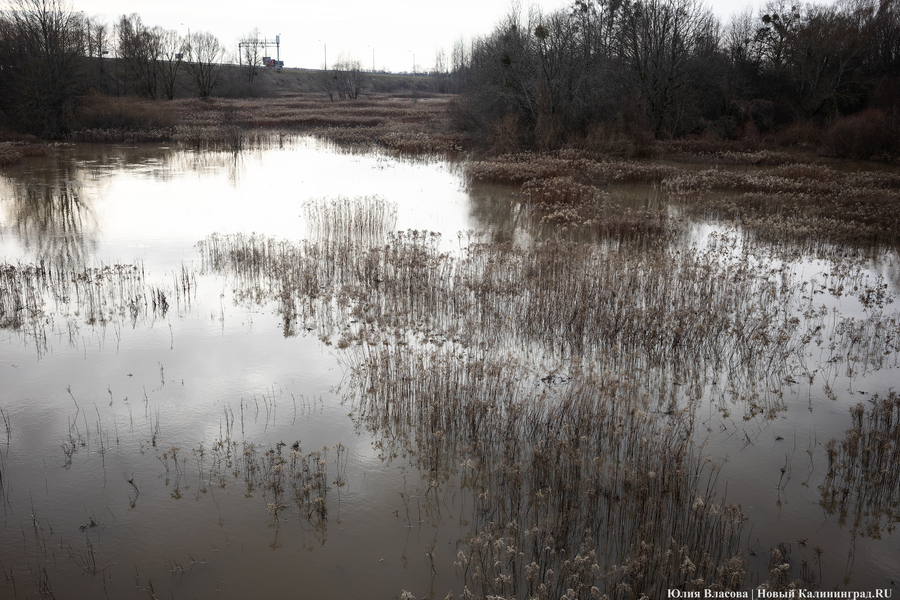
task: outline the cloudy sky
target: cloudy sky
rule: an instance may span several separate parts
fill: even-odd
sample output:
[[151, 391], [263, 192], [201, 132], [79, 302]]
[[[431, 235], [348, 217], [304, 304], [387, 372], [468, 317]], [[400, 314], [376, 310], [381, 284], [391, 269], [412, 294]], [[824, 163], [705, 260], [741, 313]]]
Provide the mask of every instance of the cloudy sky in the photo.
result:
[[[262, 36], [273, 39], [280, 34], [280, 58], [290, 67], [321, 68], [326, 57], [330, 65], [343, 53], [361, 60], [365, 68], [374, 68], [395, 71], [411, 71], [415, 60], [417, 70], [428, 70], [434, 65], [436, 51], [442, 48], [449, 53], [455, 40], [486, 34], [514, 6], [510, 0], [388, 0], [377, 2], [369, 0], [303, 1], [271, 0], [252, 2], [240, 0], [69, 0], [74, 10], [112, 22], [123, 13], [138, 13], [146, 25], [174, 29], [187, 36], [188, 32], [208, 31], [216, 35], [232, 54], [236, 54], [238, 40], [256, 27]], [[725, 21], [733, 13], [758, 4], [749, 0], [707, 0], [707, 5]], [[545, 12], [568, 6], [572, 0], [544, 0], [534, 4]]]

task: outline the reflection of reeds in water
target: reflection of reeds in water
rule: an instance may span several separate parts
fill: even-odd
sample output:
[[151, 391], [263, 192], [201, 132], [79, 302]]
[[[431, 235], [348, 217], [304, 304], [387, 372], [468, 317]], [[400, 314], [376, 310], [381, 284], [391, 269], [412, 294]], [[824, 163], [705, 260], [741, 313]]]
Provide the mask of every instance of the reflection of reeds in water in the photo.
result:
[[851, 409], [852, 426], [843, 440], [832, 439], [825, 446], [828, 459], [828, 471], [825, 481], [821, 487], [822, 505], [829, 514], [838, 514], [842, 525], [851, 520], [853, 528], [870, 537], [880, 538], [882, 530], [892, 532], [900, 521], [900, 452], [900, 396], [892, 390], [886, 398], [874, 396], [869, 407], [859, 404]]
[[587, 372], [563, 385], [543, 385], [515, 360], [475, 359], [460, 355], [449, 347], [428, 350], [402, 344], [374, 343], [356, 351], [352, 382], [360, 420], [376, 433], [391, 439], [380, 446], [389, 455], [408, 451], [433, 490], [455, 473], [474, 498], [468, 517], [473, 532], [457, 555], [456, 566], [465, 586], [477, 596], [559, 598], [571, 588], [582, 598], [595, 587], [614, 598], [626, 598], [637, 592], [663, 598], [666, 589], [737, 589], [743, 582], [746, 565], [739, 548], [744, 517], [740, 509], [715, 499], [715, 466], [703, 459], [691, 441], [690, 416], [677, 411], [666, 414], [634, 400], [629, 386], [609, 377]]
[[195, 275], [185, 267], [173, 275], [172, 286], [155, 286], [147, 282], [143, 266], [139, 263], [128, 265], [119, 264], [96, 267], [72, 267], [66, 260], [61, 263], [50, 261], [37, 264], [14, 265], [0, 263], [0, 327], [19, 331], [34, 341], [39, 354], [46, 350], [48, 328], [67, 332], [72, 343], [79, 322], [92, 326], [104, 326], [110, 322], [135, 324], [142, 319], [164, 317], [173, 302], [179, 310], [189, 306], [196, 287]]
[[660, 210], [634, 210], [623, 208], [612, 201], [610, 194], [593, 185], [580, 183], [570, 176], [527, 181], [522, 187], [522, 212], [529, 231], [539, 239], [597, 240], [605, 243], [638, 245], [657, 246], [671, 242], [674, 236], [682, 230], [681, 220], [676, 220]]

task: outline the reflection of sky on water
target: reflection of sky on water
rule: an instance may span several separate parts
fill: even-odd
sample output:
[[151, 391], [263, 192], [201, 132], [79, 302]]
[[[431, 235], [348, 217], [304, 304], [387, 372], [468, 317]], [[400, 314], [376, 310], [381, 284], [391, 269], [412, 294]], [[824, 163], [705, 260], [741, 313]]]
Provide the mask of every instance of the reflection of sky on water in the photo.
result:
[[[5, 232], [23, 218], [36, 223], [53, 216], [24, 214], [20, 203], [15, 203], [15, 186], [42, 177], [46, 186], [55, 184], [50, 179], [79, 181], [79, 197], [95, 222], [84, 224], [83, 239], [66, 240], [71, 245], [83, 243], [96, 260], [131, 262], [137, 258], [155, 266], [193, 257], [193, 245], [211, 233], [257, 233], [295, 240], [303, 236], [302, 205], [305, 201], [340, 197], [380, 196], [399, 205], [397, 229], [425, 229], [442, 232], [445, 240], [456, 241], [456, 233], [474, 226], [467, 215], [468, 198], [458, 169], [450, 163], [397, 160], [374, 154], [350, 154], [329, 150], [330, 146], [305, 137], [281, 148], [249, 151], [237, 156], [230, 153], [183, 151], [154, 146], [119, 148], [84, 146], [58, 149], [61, 155], [53, 167], [36, 172], [26, 166], [15, 169], [1, 185]], [[0, 251], [8, 259], [29, 258], [29, 240], [4, 237]]]

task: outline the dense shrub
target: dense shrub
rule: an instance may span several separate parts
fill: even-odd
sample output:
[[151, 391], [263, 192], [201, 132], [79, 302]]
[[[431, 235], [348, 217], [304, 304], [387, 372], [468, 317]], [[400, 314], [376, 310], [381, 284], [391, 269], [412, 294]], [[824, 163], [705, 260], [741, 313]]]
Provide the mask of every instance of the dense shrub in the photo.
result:
[[127, 97], [113, 97], [97, 95], [91, 95], [84, 100], [83, 104], [76, 112], [77, 129], [116, 129], [128, 131], [163, 129], [173, 128], [177, 122], [175, 112], [171, 105], [167, 103], [145, 101]]
[[870, 109], [861, 113], [841, 118], [828, 129], [826, 136], [826, 142], [829, 152], [835, 156], [861, 158], [883, 157], [900, 153], [900, 113], [897, 108], [888, 112], [878, 109]]

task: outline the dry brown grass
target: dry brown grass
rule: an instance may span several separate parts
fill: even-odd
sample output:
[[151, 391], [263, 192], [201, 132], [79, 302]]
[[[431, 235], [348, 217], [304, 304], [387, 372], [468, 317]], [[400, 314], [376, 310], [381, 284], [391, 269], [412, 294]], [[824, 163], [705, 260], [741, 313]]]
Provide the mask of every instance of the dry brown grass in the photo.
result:
[[68, 141], [99, 142], [156, 142], [171, 139], [177, 122], [177, 115], [171, 103], [144, 100], [128, 97], [116, 97], [97, 95], [92, 95], [85, 98], [76, 115], [77, 127], [66, 136]]
[[456, 155], [472, 145], [466, 135], [447, 131], [444, 126], [449, 100], [442, 98], [399, 98], [387, 95], [377, 95], [353, 101], [331, 102], [315, 93], [276, 98], [236, 99], [182, 99], [171, 101], [145, 101], [129, 98], [91, 97], [79, 113], [80, 127], [66, 137], [71, 141], [100, 142], [143, 142], [176, 141], [195, 148], [221, 148], [237, 150], [273, 135], [311, 134], [334, 142], [346, 148], [363, 151], [377, 148], [397, 153], [418, 155], [427, 154]]
[[841, 172], [822, 165], [789, 164], [757, 172], [742, 172], [711, 169], [692, 173], [684, 173], [666, 180], [665, 184], [690, 214], [711, 218], [735, 219], [762, 242], [779, 244], [787, 241], [798, 243], [808, 251], [819, 252], [827, 244], [838, 250], [843, 247], [876, 251], [887, 248], [896, 248], [900, 238], [900, 174], [889, 172]]
[[444, 131], [443, 127], [448, 101], [443, 99], [401, 99], [388, 96], [377, 96], [350, 102], [331, 102], [312, 95], [271, 99], [198, 101], [194, 100], [175, 101], [176, 110], [181, 115], [175, 139], [189, 143], [205, 137], [212, 139], [228, 117], [246, 131], [277, 132], [292, 134], [303, 133], [315, 135], [354, 150], [366, 150], [377, 148], [404, 154], [457, 154], [470, 145], [465, 135]]
[[631, 161], [599, 157], [577, 150], [564, 150], [551, 153], [541, 153], [529, 152], [503, 155], [485, 160], [466, 163], [466, 173], [471, 181], [521, 185], [529, 181], [570, 176], [578, 182], [596, 185], [602, 185], [613, 182], [618, 183], [656, 181], [675, 175], [680, 171], [674, 166], [648, 162]]

